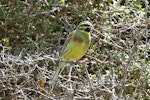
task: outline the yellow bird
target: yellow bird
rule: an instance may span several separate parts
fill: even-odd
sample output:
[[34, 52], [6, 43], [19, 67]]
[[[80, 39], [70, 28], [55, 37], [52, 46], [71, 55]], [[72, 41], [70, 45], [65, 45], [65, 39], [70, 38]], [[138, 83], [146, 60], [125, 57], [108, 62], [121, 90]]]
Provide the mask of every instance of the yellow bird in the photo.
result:
[[[90, 45], [91, 41], [91, 36], [90, 31], [93, 27], [93, 26], [90, 22], [86, 21], [84, 21], [80, 23], [74, 31], [70, 33], [65, 42], [63, 46], [60, 54], [61, 60], [59, 64], [59, 66], [56, 71], [53, 78], [53, 81], [56, 81], [58, 78], [60, 73], [61, 73], [65, 66], [67, 62], [64, 61], [76, 61], [80, 59], [80, 58], [84, 56], [84, 55], [87, 51]], [[65, 62], [62, 62], [63, 61]]]

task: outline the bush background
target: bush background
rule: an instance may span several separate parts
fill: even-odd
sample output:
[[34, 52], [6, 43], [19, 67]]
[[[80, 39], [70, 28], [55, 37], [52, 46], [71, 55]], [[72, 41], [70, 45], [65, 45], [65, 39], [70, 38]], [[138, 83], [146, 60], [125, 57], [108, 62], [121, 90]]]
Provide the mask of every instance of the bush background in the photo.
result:
[[[150, 96], [150, 43], [150, 8], [148, 0], [1, 0], [0, 3], [0, 98], [3, 100], [8, 100], [15, 99], [13, 100], [23, 99], [28, 100], [33, 99], [37, 100], [44, 99], [87, 100], [85, 99], [92, 100], [110, 100], [108, 99], [117, 100], [149, 100]], [[73, 31], [79, 23], [86, 20], [90, 21], [93, 24], [95, 29], [92, 32], [92, 43], [89, 50], [82, 59], [87, 64], [77, 64], [71, 67], [67, 67], [60, 76], [60, 79], [54, 91], [51, 87], [52, 77], [58, 65], [59, 57], [59, 53], [64, 42], [69, 32]]]

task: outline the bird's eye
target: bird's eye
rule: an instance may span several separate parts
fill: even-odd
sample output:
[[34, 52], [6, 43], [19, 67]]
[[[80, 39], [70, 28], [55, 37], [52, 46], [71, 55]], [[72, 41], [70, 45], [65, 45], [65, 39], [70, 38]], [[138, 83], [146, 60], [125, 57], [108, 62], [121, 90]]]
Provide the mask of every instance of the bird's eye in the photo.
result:
[[89, 24], [85, 24], [82, 26], [91, 26]]
[[84, 24], [80, 26], [79, 29], [79, 30], [83, 30], [87, 32], [90, 32], [91, 29], [89, 24]]
[[84, 24], [79, 27], [89, 27], [89, 25], [88, 24]]

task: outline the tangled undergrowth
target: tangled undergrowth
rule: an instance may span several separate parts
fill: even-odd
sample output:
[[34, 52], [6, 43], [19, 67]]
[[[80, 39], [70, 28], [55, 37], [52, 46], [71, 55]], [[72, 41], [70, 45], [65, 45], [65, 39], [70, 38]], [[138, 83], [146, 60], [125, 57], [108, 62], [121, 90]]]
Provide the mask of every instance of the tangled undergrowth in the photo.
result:
[[[0, 3], [0, 56], [0, 99], [5, 100], [32, 100], [50, 99], [63, 100], [110, 100], [108, 99], [117, 100], [141, 100], [139, 99], [148, 100], [150, 97], [150, 27], [150, 20], [149, 16], [150, 12], [149, 2], [145, 0], [145, 2], [136, 0], [126, 2], [123, 0], [117, 0], [99, 1], [95, 0], [91, 1], [85, 0], [76, 0], [72, 1], [66, 0], [48, 0], [40, 1], [36, 0], [30, 1], [17, 0], [13, 1], [9, 1], [2, 0]], [[52, 88], [53, 83], [52, 79], [58, 65], [59, 59], [59, 53], [66, 37], [68, 33], [74, 29], [79, 22], [84, 20], [89, 20], [94, 26], [94, 30], [92, 30], [92, 43], [86, 55], [80, 60], [83, 63], [77, 62], [68, 64], [60, 76], [55, 88]]]

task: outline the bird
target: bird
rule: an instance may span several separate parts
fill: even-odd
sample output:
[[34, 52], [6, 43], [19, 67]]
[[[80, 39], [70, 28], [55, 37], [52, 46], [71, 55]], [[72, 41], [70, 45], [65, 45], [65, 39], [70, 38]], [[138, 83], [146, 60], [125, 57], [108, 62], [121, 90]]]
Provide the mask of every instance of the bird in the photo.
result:
[[91, 43], [91, 34], [90, 32], [92, 28], [93, 30], [93, 25], [88, 21], [84, 21], [80, 23], [79, 24], [74, 31], [70, 32], [66, 40], [65, 41], [65, 42], [60, 53], [60, 59], [61, 61], [59, 62], [58, 69], [57, 67], [55, 74], [54, 72], [53, 81], [55, 81], [55, 83], [58, 79], [59, 75], [63, 70], [68, 61], [70, 62], [75, 61], [77, 61], [84, 56], [84, 55], [87, 51]]

